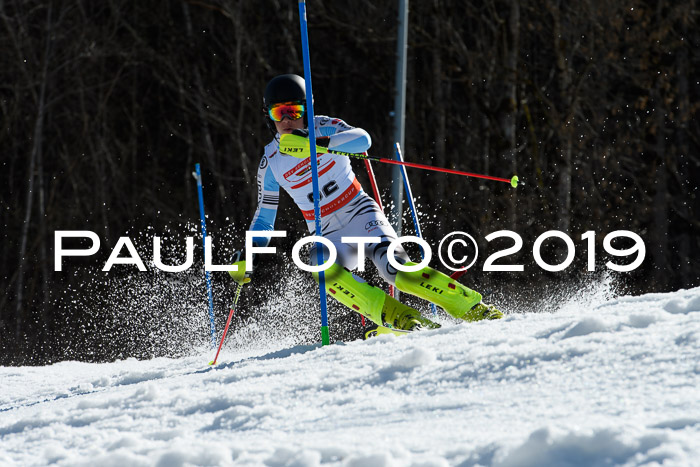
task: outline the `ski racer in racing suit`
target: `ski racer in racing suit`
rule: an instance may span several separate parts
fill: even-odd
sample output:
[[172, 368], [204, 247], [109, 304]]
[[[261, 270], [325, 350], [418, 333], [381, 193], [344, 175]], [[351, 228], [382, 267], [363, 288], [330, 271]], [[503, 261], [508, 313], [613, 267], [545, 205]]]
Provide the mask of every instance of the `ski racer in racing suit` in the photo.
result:
[[[373, 237], [376, 241], [366, 244], [365, 253], [372, 261], [385, 281], [403, 291], [435, 303], [456, 318], [470, 321], [501, 318], [503, 314], [490, 305], [483, 304], [481, 295], [428, 266], [413, 272], [405, 272], [392, 267], [388, 260], [387, 252], [389, 244], [398, 237], [376, 202], [364, 192], [353, 171], [348, 157], [325, 153], [317, 155], [322, 236], [333, 243], [337, 251], [337, 260], [325, 273], [327, 290], [330, 296], [380, 326], [409, 331], [422, 327], [433, 328], [440, 326], [425, 318], [416, 310], [401, 303], [351, 272], [365, 259], [358, 257], [358, 244], [340, 242], [342, 237]], [[264, 103], [268, 127], [275, 132], [275, 137], [266, 147], [258, 169], [258, 205], [249, 230], [261, 233], [252, 240], [255, 246], [267, 246], [271, 238], [263, 233], [273, 230], [281, 187], [289, 194], [300, 209], [311, 234], [315, 234], [314, 209], [310, 158], [301, 159], [279, 152], [279, 135], [291, 133], [307, 136], [305, 112], [305, 84], [302, 77], [295, 75], [281, 75], [272, 79], [265, 88]], [[372, 139], [365, 130], [352, 127], [340, 119], [316, 115], [313, 122], [318, 145], [345, 152], [361, 153], [368, 150]], [[402, 247], [395, 249], [395, 262], [408, 266], [414, 265]], [[237, 261], [238, 271], [230, 273], [235, 280], [242, 282], [247, 279], [244, 261]], [[316, 264], [316, 253], [312, 247], [311, 262]]]

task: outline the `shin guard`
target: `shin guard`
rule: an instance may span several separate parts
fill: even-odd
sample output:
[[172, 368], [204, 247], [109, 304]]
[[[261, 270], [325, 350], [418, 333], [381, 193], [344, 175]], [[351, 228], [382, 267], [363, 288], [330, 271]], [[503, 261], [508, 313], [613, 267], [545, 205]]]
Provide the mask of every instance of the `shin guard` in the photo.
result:
[[[366, 283], [355, 280], [352, 274], [340, 265], [336, 263], [325, 271], [325, 277], [326, 289], [330, 296], [354, 311], [361, 314], [371, 321], [379, 325], [383, 324], [381, 314], [386, 295], [383, 291]], [[313, 273], [315, 279], [318, 283], [318, 273]]]

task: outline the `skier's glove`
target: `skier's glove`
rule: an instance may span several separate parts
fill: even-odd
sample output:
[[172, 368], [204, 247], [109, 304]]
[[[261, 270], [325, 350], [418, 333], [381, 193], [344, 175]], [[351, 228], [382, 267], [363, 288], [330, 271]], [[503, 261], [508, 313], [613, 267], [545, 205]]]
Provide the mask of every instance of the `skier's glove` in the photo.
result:
[[246, 271], [246, 260], [240, 260], [241, 257], [244, 257], [243, 252], [239, 250], [235, 252], [233, 265], [238, 267], [238, 271], [229, 271], [230, 276], [238, 283], [242, 285], [249, 283], [251, 280], [252, 271]]
[[[316, 136], [316, 145], [323, 147], [328, 148], [330, 141], [330, 136]], [[296, 129], [292, 131], [292, 134], [306, 138], [310, 137], [307, 129]]]

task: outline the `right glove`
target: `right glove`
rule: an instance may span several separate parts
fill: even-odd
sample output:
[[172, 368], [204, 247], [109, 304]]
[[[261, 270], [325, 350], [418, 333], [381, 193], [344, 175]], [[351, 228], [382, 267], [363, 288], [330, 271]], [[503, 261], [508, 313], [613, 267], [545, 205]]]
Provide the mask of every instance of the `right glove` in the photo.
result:
[[233, 265], [237, 266], [239, 270], [235, 271], [231, 270], [229, 273], [233, 280], [242, 285], [249, 283], [251, 280], [252, 271], [246, 271], [246, 261], [240, 259], [242, 255], [242, 251], [235, 251]]

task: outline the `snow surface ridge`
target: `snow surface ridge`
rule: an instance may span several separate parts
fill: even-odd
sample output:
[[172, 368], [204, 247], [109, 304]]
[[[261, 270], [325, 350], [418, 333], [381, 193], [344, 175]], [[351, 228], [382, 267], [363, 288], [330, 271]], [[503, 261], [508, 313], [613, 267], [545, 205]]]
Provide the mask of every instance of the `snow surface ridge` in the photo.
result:
[[700, 288], [670, 293], [608, 299], [589, 291], [564, 304], [557, 312], [512, 314], [499, 321], [454, 325], [401, 337], [383, 336], [367, 341], [328, 346], [306, 345], [249, 352], [226, 348], [223, 363], [208, 368], [209, 354], [176, 359], [126, 360], [103, 364], [66, 362], [44, 367], [0, 368], [0, 465], [132, 465], [401, 466], [515, 466], [700, 465]]

